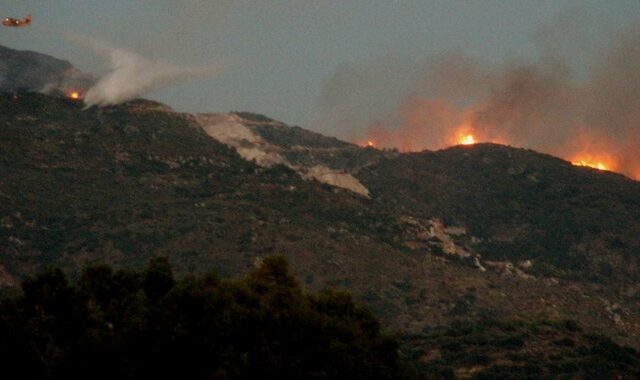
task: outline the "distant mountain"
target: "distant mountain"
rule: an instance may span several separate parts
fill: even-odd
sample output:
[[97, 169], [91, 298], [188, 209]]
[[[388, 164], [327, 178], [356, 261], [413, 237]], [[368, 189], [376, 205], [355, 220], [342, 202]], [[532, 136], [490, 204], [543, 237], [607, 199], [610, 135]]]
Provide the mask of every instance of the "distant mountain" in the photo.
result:
[[93, 77], [76, 69], [67, 61], [58, 59], [45, 54], [31, 51], [21, 51], [8, 48], [0, 45], [0, 91], [12, 92], [17, 91], [36, 91], [48, 93], [57, 92], [64, 93], [71, 89], [78, 90], [88, 89], [93, 81]]
[[83, 102], [34, 92], [17, 90], [0, 94], [0, 283], [15, 286], [23, 276], [53, 264], [75, 277], [84, 265], [105, 262], [118, 267], [141, 267], [152, 255], [167, 255], [179, 275], [214, 270], [226, 277], [247, 273], [269, 255], [282, 254], [290, 261], [293, 272], [308, 290], [336, 287], [349, 290], [360, 301], [365, 301], [390, 328], [419, 335], [409, 345], [423, 345], [424, 331], [460, 320], [479, 320], [490, 314], [494, 319], [527, 322], [575, 320], [585, 331], [606, 334], [617, 342], [640, 347], [640, 288], [638, 280], [640, 184], [618, 174], [572, 166], [566, 161], [527, 150], [490, 144], [451, 148], [435, 152], [405, 153], [364, 148], [251, 113], [183, 115], [160, 103], [140, 99], [116, 106], [83, 110]]

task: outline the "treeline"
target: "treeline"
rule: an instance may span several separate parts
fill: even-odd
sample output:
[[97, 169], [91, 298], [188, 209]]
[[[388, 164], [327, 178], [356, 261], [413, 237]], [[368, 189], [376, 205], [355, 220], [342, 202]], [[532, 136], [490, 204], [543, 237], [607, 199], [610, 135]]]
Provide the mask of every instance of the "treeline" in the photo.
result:
[[241, 280], [220, 280], [214, 275], [176, 279], [166, 258], [153, 258], [144, 271], [116, 271], [107, 265], [86, 268], [76, 281], [72, 282], [58, 269], [49, 270], [23, 281], [21, 291], [5, 292], [0, 299], [0, 376], [35, 379], [66, 378], [118, 379], [129, 378], [233, 379], [281, 379], [285, 378], [312, 379], [399, 379], [412, 377], [399, 356], [397, 341], [381, 332], [381, 325], [368, 309], [355, 303], [348, 294], [332, 291], [315, 294], [305, 293], [290, 273], [283, 258], [273, 257], [264, 260], [263, 265]]

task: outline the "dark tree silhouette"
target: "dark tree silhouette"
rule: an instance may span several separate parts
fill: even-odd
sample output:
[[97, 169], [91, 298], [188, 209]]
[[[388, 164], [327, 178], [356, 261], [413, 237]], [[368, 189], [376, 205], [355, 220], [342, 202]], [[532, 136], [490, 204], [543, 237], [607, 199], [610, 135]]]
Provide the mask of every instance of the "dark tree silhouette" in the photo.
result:
[[260, 267], [243, 279], [221, 281], [214, 274], [175, 280], [167, 258], [153, 258], [144, 272], [115, 271], [107, 266], [88, 267], [72, 285], [60, 270], [51, 270], [24, 281], [21, 294], [6, 294], [0, 301], [0, 353], [4, 372], [20, 374], [25, 378], [87, 378], [110, 379], [114, 378], [263, 379], [297, 378], [302, 379], [394, 379], [411, 377], [399, 355], [397, 342], [381, 333], [379, 323], [366, 308], [355, 303], [348, 294], [328, 291], [317, 295], [306, 294], [289, 271], [284, 257], [266, 258]]

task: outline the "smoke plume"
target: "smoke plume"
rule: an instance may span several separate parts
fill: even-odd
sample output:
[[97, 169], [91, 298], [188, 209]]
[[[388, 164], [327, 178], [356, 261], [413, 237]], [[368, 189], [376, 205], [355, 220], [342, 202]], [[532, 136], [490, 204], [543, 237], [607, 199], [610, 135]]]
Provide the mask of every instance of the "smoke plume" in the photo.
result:
[[210, 77], [219, 73], [221, 69], [219, 65], [214, 65], [199, 67], [180, 66], [157, 60], [148, 59], [137, 53], [123, 49], [114, 47], [100, 40], [88, 37], [66, 34], [68, 39], [92, 50], [97, 54], [107, 59], [108, 69], [85, 94], [83, 99], [87, 107], [113, 105], [135, 98], [141, 95], [177, 82], [200, 77]]
[[546, 49], [536, 63], [507, 63], [497, 67], [484, 65], [459, 54], [448, 54], [408, 70], [400, 68], [413, 84], [399, 88], [396, 80], [386, 81], [367, 67], [347, 67], [335, 74], [324, 90], [321, 100], [322, 125], [333, 125], [342, 136], [362, 143], [370, 141], [381, 147], [393, 147], [403, 150], [439, 149], [460, 143], [462, 136], [473, 135], [476, 142], [493, 142], [530, 148], [556, 155], [575, 162], [599, 162], [610, 169], [640, 180], [640, 61], [640, 24], [615, 35], [604, 50], [597, 52], [586, 72], [576, 72], [562, 54]]

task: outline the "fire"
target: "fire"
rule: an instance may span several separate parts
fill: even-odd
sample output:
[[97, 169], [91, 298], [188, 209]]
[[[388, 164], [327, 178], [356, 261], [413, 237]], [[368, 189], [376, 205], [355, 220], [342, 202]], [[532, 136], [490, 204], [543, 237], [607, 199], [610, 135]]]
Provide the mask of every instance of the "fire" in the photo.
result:
[[581, 160], [577, 161], [572, 161], [572, 164], [578, 166], [582, 166], [594, 168], [600, 170], [608, 170], [608, 169], [607, 165], [601, 162], [586, 160]]
[[477, 142], [473, 127], [469, 123], [465, 123], [458, 126], [455, 133], [449, 140], [450, 145], [458, 144], [459, 145], [472, 145]]
[[505, 126], [499, 123], [495, 125], [484, 119], [485, 115], [440, 105], [435, 102], [421, 102], [410, 110], [418, 110], [410, 114], [406, 122], [397, 126], [387, 126], [380, 122], [372, 123], [366, 133], [353, 143], [363, 148], [376, 149], [392, 147], [399, 152], [407, 152], [442, 149], [454, 146], [470, 149], [478, 144], [494, 144], [535, 149], [542, 153], [552, 154], [563, 159], [576, 166], [588, 167], [600, 171], [617, 172], [640, 181], [640, 157], [632, 156], [635, 152], [633, 144], [616, 146], [615, 141], [608, 135], [595, 130], [588, 125], [571, 125], [578, 133], [565, 135], [561, 134], [556, 135], [535, 129], [547, 121], [532, 122], [528, 132], [521, 136], [518, 122], [508, 122]]
[[70, 99], [77, 100], [80, 98], [80, 95], [78, 91], [73, 91], [69, 93], [68, 96]]
[[476, 143], [474, 136], [471, 134], [467, 134], [462, 136], [461, 136], [458, 141], [459, 144], [464, 145], [472, 145]]
[[606, 155], [598, 155], [582, 154], [573, 157], [570, 161], [573, 165], [580, 166], [588, 167], [600, 170], [615, 170], [616, 168], [615, 161], [610, 157]]

